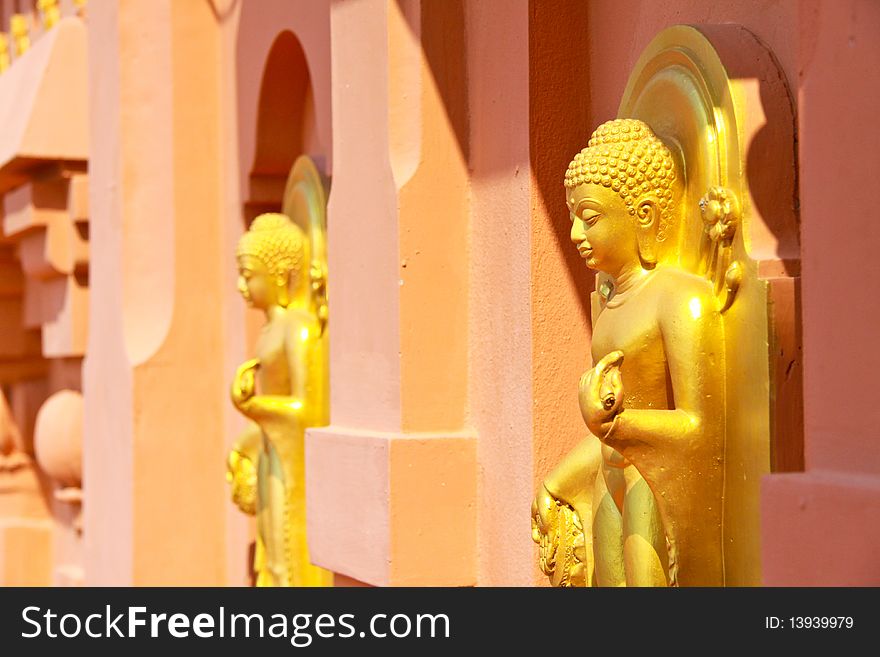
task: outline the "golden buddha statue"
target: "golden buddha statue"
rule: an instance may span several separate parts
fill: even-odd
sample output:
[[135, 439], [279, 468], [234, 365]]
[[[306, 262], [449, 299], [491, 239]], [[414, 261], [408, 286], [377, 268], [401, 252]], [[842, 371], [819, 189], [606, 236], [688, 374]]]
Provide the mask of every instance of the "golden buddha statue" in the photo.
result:
[[[677, 582], [678, 568], [685, 562], [689, 574], [708, 584], [720, 584], [720, 547], [723, 426], [712, 421], [723, 413], [723, 369], [718, 368], [723, 342], [719, 311], [710, 281], [669, 264], [664, 242], [680, 221], [681, 184], [671, 152], [644, 122], [621, 118], [602, 125], [571, 163], [565, 176], [566, 200], [572, 220], [571, 239], [588, 266], [605, 274], [603, 299], [594, 327], [592, 350], [594, 366], [583, 375], [579, 388], [580, 408], [589, 431], [602, 442], [592, 488], [593, 577], [599, 586], [662, 586]], [[545, 493], [535, 507], [536, 534], [549, 516]], [[555, 508], [552, 517], [575, 512]], [[652, 490], [660, 488], [667, 497], [656, 496]], [[565, 480], [569, 472], [555, 475]]]
[[258, 216], [238, 243], [239, 290], [249, 305], [264, 312], [267, 320], [256, 343], [256, 357], [239, 366], [232, 387], [232, 400], [238, 410], [252, 421], [229, 455], [228, 468], [234, 502], [244, 511], [256, 515], [257, 541], [254, 567], [258, 586], [329, 586], [331, 573], [310, 564], [306, 539], [305, 510], [304, 429], [327, 423], [325, 348], [323, 317], [314, 304], [310, 242], [304, 230], [285, 214], [271, 213]]
[[[749, 98], [763, 112], [746, 75], [731, 79], [707, 32], [728, 52], [748, 46], [760, 66], [774, 66], [772, 56], [740, 29], [673, 26], [657, 35], [634, 66], [616, 119], [601, 125], [569, 165], [563, 181], [571, 220], [570, 237], [589, 269], [598, 270], [592, 300], [592, 364], [580, 380], [577, 399], [589, 434], [547, 475], [532, 505], [532, 538], [539, 544], [539, 567], [557, 586], [691, 586], [752, 585], [761, 583], [759, 507], [761, 477], [774, 467], [785, 467], [784, 455], [794, 452], [777, 430], [779, 417], [795, 417], [797, 399], [785, 377], [782, 356], [794, 363], [791, 320], [779, 310], [793, 306], [791, 280], [779, 274], [783, 268], [767, 247], [759, 248], [753, 228], [764, 221], [754, 210], [742, 141]], [[789, 95], [778, 93], [779, 115], [790, 116]], [[785, 166], [789, 144], [780, 143], [776, 161]]]

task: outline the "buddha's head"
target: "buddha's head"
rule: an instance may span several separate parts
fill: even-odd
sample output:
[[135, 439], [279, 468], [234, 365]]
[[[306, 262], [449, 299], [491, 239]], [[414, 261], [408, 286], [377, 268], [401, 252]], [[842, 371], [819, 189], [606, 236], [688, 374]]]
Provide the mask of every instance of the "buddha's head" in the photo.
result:
[[566, 200], [572, 219], [571, 238], [589, 267], [616, 276], [628, 268], [637, 265], [649, 270], [657, 263], [659, 243], [663, 242], [674, 216], [674, 209], [679, 195], [674, 161], [671, 152], [644, 122], [632, 119], [617, 119], [602, 124], [593, 134], [586, 148], [576, 155], [565, 175]]
[[247, 231], [239, 240], [236, 253], [239, 269], [238, 289], [249, 305], [262, 310], [275, 306], [287, 307], [292, 300], [309, 292], [304, 280], [305, 263], [308, 259], [308, 243], [302, 230], [283, 213], [266, 213], [255, 218]]

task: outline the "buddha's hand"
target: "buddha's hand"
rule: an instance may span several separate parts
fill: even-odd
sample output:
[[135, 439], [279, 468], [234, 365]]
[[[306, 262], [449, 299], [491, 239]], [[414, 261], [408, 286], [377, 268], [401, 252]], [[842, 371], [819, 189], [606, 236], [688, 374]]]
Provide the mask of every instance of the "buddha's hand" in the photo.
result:
[[240, 411], [246, 413], [247, 408], [255, 393], [255, 375], [259, 365], [259, 358], [254, 358], [243, 363], [237, 370], [232, 384], [231, 397], [234, 404]]
[[256, 515], [257, 481], [256, 464], [249, 456], [233, 448], [227, 456], [227, 469], [226, 478], [231, 487], [231, 496], [233, 501], [242, 512], [251, 515]]
[[554, 499], [543, 485], [540, 491], [532, 503], [531, 513], [532, 535], [533, 541], [540, 546], [539, 558], [541, 571], [550, 577], [553, 573], [555, 568], [555, 556], [557, 545], [557, 539], [555, 535], [557, 510]]
[[607, 435], [614, 419], [621, 409], [624, 396], [620, 369], [624, 356], [623, 351], [611, 351], [581, 377], [579, 388], [579, 396], [580, 408], [585, 422], [592, 434], [601, 439]]
[[532, 505], [532, 538], [539, 546], [539, 565], [542, 571], [550, 580], [551, 585], [565, 587], [581, 587], [586, 585], [585, 574], [586, 549], [583, 525], [577, 513], [571, 506], [556, 499], [543, 485]]
[[262, 444], [262, 434], [259, 426], [250, 422], [245, 430], [236, 441], [227, 456], [227, 469], [226, 478], [230, 485], [233, 502], [246, 514], [255, 515], [257, 508], [257, 464]]

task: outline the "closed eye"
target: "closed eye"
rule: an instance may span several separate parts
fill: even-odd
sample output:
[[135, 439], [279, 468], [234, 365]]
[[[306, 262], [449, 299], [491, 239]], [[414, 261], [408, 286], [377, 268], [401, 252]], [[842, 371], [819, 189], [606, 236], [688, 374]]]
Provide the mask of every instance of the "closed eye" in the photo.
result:
[[588, 211], [584, 211], [582, 214], [582, 218], [587, 226], [593, 226], [597, 222], [601, 215], [600, 213], [596, 213]]

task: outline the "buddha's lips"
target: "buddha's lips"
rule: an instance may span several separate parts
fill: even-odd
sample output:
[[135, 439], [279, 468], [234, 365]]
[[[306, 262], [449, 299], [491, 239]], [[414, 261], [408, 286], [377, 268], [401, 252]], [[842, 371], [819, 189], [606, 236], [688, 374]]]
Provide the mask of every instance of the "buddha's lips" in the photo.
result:
[[584, 248], [578, 247], [578, 251], [580, 254], [582, 258], [586, 259], [590, 257], [592, 253], [592, 249], [590, 248]]

